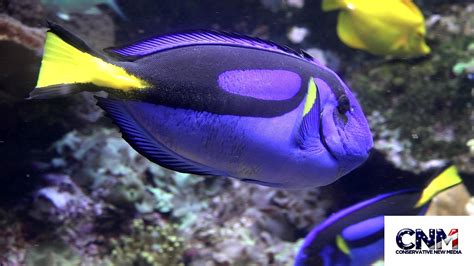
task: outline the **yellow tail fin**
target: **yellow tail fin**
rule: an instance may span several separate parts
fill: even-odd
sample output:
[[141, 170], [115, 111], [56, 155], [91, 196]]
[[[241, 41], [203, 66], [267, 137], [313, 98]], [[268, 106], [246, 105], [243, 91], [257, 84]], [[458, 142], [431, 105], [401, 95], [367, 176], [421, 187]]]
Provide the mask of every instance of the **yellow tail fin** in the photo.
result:
[[45, 47], [37, 84], [35, 89], [30, 95], [31, 98], [47, 98], [81, 91], [88, 87], [80, 85], [94, 85], [98, 87], [127, 91], [134, 89], [142, 89], [150, 86], [146, 82], [129, 73], [123, 68], [108, 62], [99, 56], [89, 48], [81, 40], [57, 25], [51, 25], [51, 30], [47, 32]]
[[427, 187], [423, 190], [422, 194], [415, 207], [419, 207], [425, 204], [431, 200], [434, 196], [443, 191], [462, 182], [462, 180], [458, 173], [457, 168], [453, 165], [444, 170], [443, 172], [431, 180]]
[[345, 2], [348, 0], [323, 0], [322, 3], [322, 10], [325, 11], [332, 11], [340, 9], [343, 9], [347, 7], [347, 3]]

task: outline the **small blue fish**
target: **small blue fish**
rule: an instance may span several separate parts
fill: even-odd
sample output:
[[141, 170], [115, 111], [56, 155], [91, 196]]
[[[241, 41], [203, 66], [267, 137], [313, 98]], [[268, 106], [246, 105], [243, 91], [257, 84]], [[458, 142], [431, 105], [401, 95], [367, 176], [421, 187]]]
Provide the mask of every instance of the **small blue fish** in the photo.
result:
[[36, 89], [30, 93], [30, 98], [47, 98], [76, 92], [103, 90], [109, 92], [109, 98], [98, 98], [98, 103], [121, 129], [124, 138], [140, 153], [155, 163], [176, 171], [204, 175], [233, 177], [245, 181], [273, 187], [298, 188], [322, 186], [333, 182], [365, 161], [373, 145], [372, 136], [362, 109], [350, 90], [335, 73], [306, 55], [298, 53], [270, 42], [236, 34], [205, 31], [182, 33], [152, 38], [124, 47], [107, 49], [108, 56], [93, 51], [81, 40], [57, 25], [50, 25], [51, 29], [47, 34], [44, 55]]
[[439, 193], [462, 182], [455, 166], [450, 166], [431, 179], [423, 190], [410, 189], [384, 194], [359, 203], [335, 213], [312, 230], [307, 236], [295, 260], [295, 266], [311, 266], [318, 265], [331, 266], [335, 265], [342, 266], [356, 266], [377, 265], [377, 262], [383, 262], [384, 248], [384, 215], [424, 215], [426, 212], [433, 197]]

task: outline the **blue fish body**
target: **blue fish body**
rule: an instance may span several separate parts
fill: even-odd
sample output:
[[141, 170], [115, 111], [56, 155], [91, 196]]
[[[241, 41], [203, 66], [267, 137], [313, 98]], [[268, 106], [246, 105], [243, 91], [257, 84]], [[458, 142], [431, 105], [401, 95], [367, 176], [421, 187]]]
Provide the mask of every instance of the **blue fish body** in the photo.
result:
[[[372, 146], [372, 136], [361, 108], [351, 92], [335, 73], [308, 57], [272, 43], [240, 35], [202, 31], [157, 37], [120, 48], [106, 49], [110, 57], [106, 61], [147, 83], [147, 87], [127, 91], [99, 86], [92, 81], [87, 87], [77, 82], [66, 87], [74, 91], [88, 90], [93, 85], [109, 92], [110, 98], [98, 98], [98, 103], [119, 126], [126, 140], [137, 150], [152, 161], [173, 170], [195, 174], [232, 177], [245, 181], [273, 187], [298, 188], [322, 186], [333, 182], [359, 165], [366, 159]], [[60, 90], [57, 86], [39, 86], [30, 94], [32, 98], [40, 98]], [[67, 36], [62, 39], [71, 40], [75, 38], [62, 29], [52, 30], [53, 34]], [[82, 41], [76, 40], [78, 49], [91, 53]]]
[[[221, 115], [184, 109], [177, 109], [165, 106], [133, 101], [127, 101], [122, 103], [136, 119], [145, 122], [138, 122], [149, 132], [157, 132], [155, 139], [178, 154], [202, 165], [206, 166], [203, 174], [235, 177], [250, 182], [279, 187], [291, 187], [293, 183], [302, 186], [315, 186], [315, 180], [319, 186], [334, 180], [323, 180], [324, 176], [338, 176], [339, 167], [333, 158], [328, 152], [324, 152], [323, 147], [315, 147], [320, 149], [314, 157], [304, 158], [308, 155], [299, 148], [294, 138], [294, 130], [292, 126], [301, 116], [303, 104], [299, 105], [295, 110], [277, 117], [265, 118], [229, 115]], [[106, 111], [108, 106], [100, 104]], [[183, 171], [182, 167], [174, 170]], [[317, 181], [314, 173], [318, 173]]]
[[431, 178], [423, 189], [409, 189], [383, 194], [356, 204], [333, 214], [319, 225], [313, 228], [307, 236], [295, 259], [294, 266], [308, 266], [319, 265], [330, 266], [334, 265], [343, 266], [358, 266], [373, 265], [377, 262], [383, 262], [384, 256], [384, 215], [425, 215], [433, 197], [439, 193], [453, 186], [460, 184], [462, 180], [454, 166], [449, 166], [439, 174]]

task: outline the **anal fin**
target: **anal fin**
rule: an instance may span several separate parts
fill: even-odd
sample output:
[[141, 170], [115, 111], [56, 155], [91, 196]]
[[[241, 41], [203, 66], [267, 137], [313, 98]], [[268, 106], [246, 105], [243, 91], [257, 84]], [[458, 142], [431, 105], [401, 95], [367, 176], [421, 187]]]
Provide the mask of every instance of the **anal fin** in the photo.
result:
[[99, 106], [107, 112], [107, 113], [119, 127], [122, 133], [123, 138], [136, 150], [141, 154], [150, 160], [166, 168], [180, 172], [201, 175], [222, 176], [226, 176], [226, 174], [194, 161], [184, 158], [161, 143], [152, 136], [145, 127], [141, 125], [130, 111], [126, 101], [99, 97], [96, 97]]

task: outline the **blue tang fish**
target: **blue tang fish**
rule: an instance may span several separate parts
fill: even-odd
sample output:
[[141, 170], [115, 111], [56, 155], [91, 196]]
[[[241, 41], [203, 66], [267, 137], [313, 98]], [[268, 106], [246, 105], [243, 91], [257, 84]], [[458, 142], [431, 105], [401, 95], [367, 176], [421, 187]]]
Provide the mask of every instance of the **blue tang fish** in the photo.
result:
[[123, 47], [106, 49], [106, 55], [93, 51], [81, 40], [63, 28], [51, 23], [47, 35], [42, 63], [36, 88], [30, 93], [30, 98], [48, 98], [77, 92], [102, 90], [110, 93], [108, 98], [98, 98], [98, 103], [120, 128], [124, 138], [140, 153], [157, 164], [176, 171], [201, 175], [226, 176], [267, 186], [293, 188], [322, 186], [333, 182], [365, 161], [373, 145], [372, 136], [362, 109], [351, 91], [335, 73], [303, 53], [299, 53], [270, 42], [236, 34], [207, 31], [188, 32], [152, 38]]
[[439, 174], [430, 179], [424, 189], [407, 189], [381, 195], [371, 199], [353, 205], [334, 214], [313, 229], [306, 237], [303, 244], [296, 257], [294, 266], [313, 266], [317, 265], [332, 266], [354, 266], [383, 265], [384, 253], [384, 215], [421, 215], [425, 214], [433, 197], [439, 193], [462, 182], [455, 166], [449, 166]]

